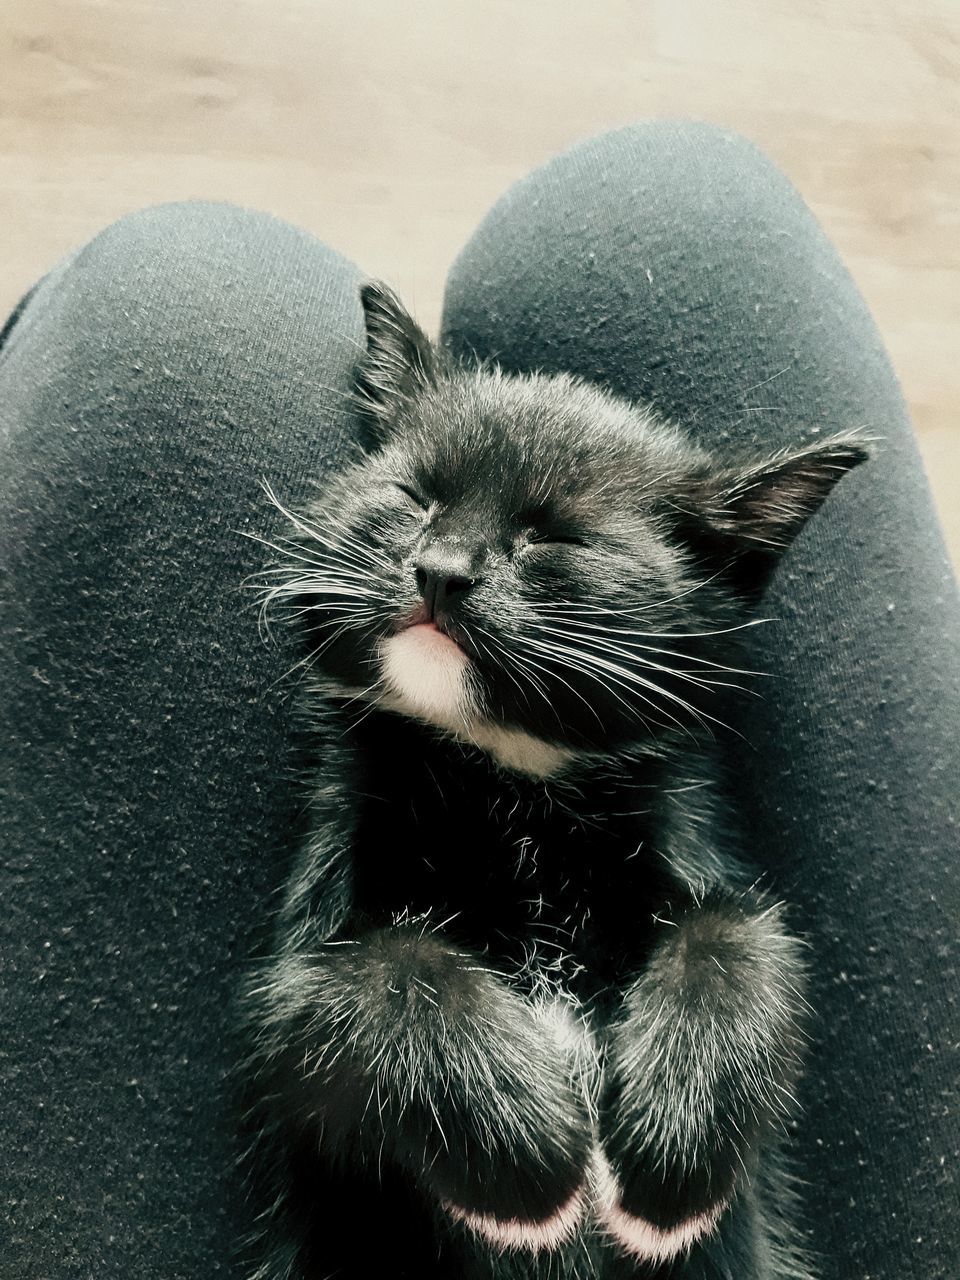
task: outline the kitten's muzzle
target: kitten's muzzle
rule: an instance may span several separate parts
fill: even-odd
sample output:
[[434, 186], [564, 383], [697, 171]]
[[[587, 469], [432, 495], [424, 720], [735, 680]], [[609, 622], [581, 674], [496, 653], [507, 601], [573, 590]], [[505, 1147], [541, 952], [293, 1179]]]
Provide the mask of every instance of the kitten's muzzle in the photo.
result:
[[431, 546], [425, 549], [416, 562], [414, 569], [417, 588], [424, 602], [429, 620], [435, 621], [452, 614], [477, 583], [478, 579], [473, 569], [472, 557], [456, 548]]

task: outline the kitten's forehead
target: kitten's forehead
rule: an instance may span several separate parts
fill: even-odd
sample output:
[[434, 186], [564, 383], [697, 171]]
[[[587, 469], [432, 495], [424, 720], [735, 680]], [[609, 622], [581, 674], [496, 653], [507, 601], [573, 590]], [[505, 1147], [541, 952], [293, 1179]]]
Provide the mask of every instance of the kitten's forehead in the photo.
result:
[[407, 441], [408, 454], [441, 486], [447, 486], [457, 496], [509, 503], [513, 507], [542, 502], [582, 501], [592, 494], [603, 493], [608, 501], [620, 495], [633, 495], [653, 478], [650, 432], [658, 429], [633, 407], [613, 400], [574, 380], [538, 377], [507, 379], [488, 374], [446, 382], [419, 402], [417, 420]]

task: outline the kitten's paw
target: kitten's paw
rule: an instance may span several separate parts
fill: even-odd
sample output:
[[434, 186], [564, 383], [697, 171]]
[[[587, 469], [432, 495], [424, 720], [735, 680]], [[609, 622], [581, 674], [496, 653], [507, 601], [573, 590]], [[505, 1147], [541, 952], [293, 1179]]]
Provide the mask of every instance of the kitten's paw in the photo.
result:
[[472, 1212], [448, 1202], [442, 1207], [460, 1224], [499, 1251], [516, 1250], [534, 1252], [549, 1251], [560, 1247], [573, 1237], [582, 1221], [587, 1202], [586, 1189], [582, 1185], [554, 1213], [539, 1219], [507, 1218]]
[[589, 1126], [571, 1102], [562, 1127], [555, 1119], [537, 1133], [525, 1132], [521, 1141], [512, 1141], [495, 1152], [474, 1147], [454, 1161], [436, 1160], [424, 1180], [446, 1214], [472, 1234], [480, 1237], [498, 1251], [517, 1250], [536, 1252], [558, 1249], [573, 1236], [589, 1205], [588, 1181], [591, 1141]]
[[[667, 1188], [658, 1188], [658, 1195], [643, 1196], [641, 1187], [634, 1185], [627, 1193], [606, 1157], [598, 1153], [593, 1172], [595, 1213], [598, 1224], [623, 1250], [640, 1259], [653, 1264], [662, 1264], [688, 1252], [691, 1247], [714, 1232], [729, 1203], [726, 1199], [692, 1209], [677, 1188], [671, 1197]], [[672, 1199], [675, 1208], [666, 1207]]]
[[[404, 1163], [415, 1170], [418, 1180], [455, 1221], [500, 1249], [547, 1250], [557, 1248], [574, 1233], [586, 1205], [593, 1130], [587, 1102], [573, 1082], [575, 1055], [555, 1024], [513, 992], [495, 986], [480, 975], [486, 983], [485, 998], [473, 1025], [464, 1027], [460, 1045], [453, 1043], [450, 1017], [440, 1042], [446, 1045], [446, 1062], [428, 1102], [425, 1128], [411, 1129]], [[408, 1108], [400, 1127], [412, 1122], [412, 1109]], [[451, 1060], [463, 1067], [459, 1073], [449, 1070]]]

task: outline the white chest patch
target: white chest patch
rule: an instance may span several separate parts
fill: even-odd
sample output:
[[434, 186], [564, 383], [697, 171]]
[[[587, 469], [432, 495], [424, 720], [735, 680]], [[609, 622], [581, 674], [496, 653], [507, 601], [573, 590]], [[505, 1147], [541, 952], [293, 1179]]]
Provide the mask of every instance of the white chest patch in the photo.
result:
[[465, 730], [457, 730], [457, 736], [464, 738], [488, 753], [502, 766], [535, 778], [545, 778], [555, 773], [575, 759], [577, 753], [572, 750], [554, 745], [517, 729], [501, 726], [488, 722], [476, 721]]

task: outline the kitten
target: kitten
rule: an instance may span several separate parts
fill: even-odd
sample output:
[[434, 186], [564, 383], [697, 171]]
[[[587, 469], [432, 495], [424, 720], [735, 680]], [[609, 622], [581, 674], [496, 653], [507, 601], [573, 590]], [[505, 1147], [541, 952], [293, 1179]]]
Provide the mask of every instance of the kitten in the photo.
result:
[[849, 435], [743, 463], [713, 457], [645, 409], [570, 376], [506, 376], [497, 368], [461, 368], [428, 339], [385, 286], [362, 289], [368, 344], [356, 377], [365, 448], [305, 515], [291, 515], [266, 602], [298, 619], [308, 638], [305, 711], [318, 746], [308, 822], [278, 909], [271, 952], [245, 991], [248, 1169], [258, 1195], [259, 1280], [353, 1277], [671, 1277], [782, 1280], [809, 1276], [790, 1225], [791, 1190], [776, 1153], [803, 1047], [804, 963], [779, 906], [749, 888], [734, 826], [719, 793], [724, 698], [752, 674], [739, 668], [737, 646], [777, 557], [865, 448]]

